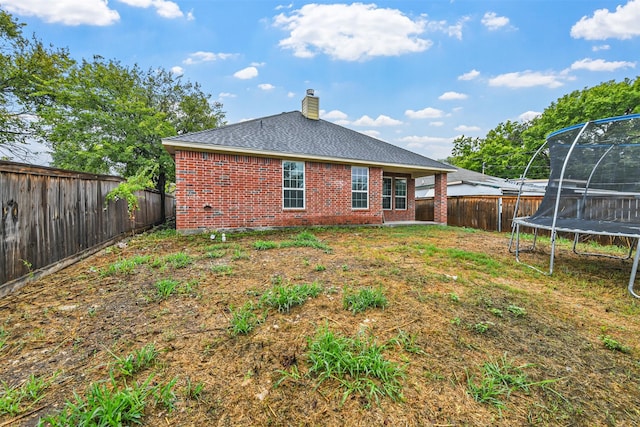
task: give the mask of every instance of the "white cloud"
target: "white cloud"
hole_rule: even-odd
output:
[[[544,86],[550,88],[556,88],[563,85],[563,78],[561,75],[554,73],[544,73],[527,70],[522,72],[515,72],[499,75],[489,80],[489,85],[497,87],[522,88],[526,88],[540,86]]]
[[[482,20],[481,18],[481,22],[489,31],[494,31],[509,25],[510,20],[507,17],[499,16],[494,12],[488,12],[484,14]]]
[[[106,0],[59,0],[55,1],[47,0],[2,0],[2,7],[11,13],[21,15],[37,17],[48,23],[59,23],[72,26],[83,25],[106,26],[111,25],[119,21],[120,17],[117,11],[109,8]]]
[[[593,46],[592,49],[593,52],[596,52],[604,50],[610,50],[610,45],[606,44],[603,45]]]
[[[232,93],[226,92],[222,92],[217,96],[220,98],[236,98],[236,95]]]
[[[254,78],[258,76],[258,71],[256,67],[250,66],[238,71],[237,72],[233,74],[233,76],[239,79],[245,80]]]
[[[462,17],[456,24],[452,25],[449,24],[445,21],[430,21],[427,26],[428,29],[433,32],[442,32],[446,34],[459,40],[462,40],[462,31],[465,23],[471,19],[468,17]]]
[[[201,51],[196,52],[192,53],[182,62],[187,65],[191,65],[219,60],[225,60],[236,56],[235,54],[221,53],[217,53]]]
[[[635,68],[636,62],[616,61],[607,61],[600,59],[596,59],[586,58],[581,60],[580,60],[573,63],[570,68],[573,70],[578,70],[582,69],[590,71],[614,71],[621,68]]]
[[[459,132],[465,132],[469,133],[478,132],[482,129],[480,127],[476,126],[459,125],[453,129]]]
[[[452,143],[454,138],[423,136],[407,136],[399,139],[397,142],[404,143],[406,148],[414,150],[419,149],[419,151],[434,159],[443,159],[451,155]]]
[[[289,36],[279,42],[280,47],[292,50],[295,56],[303,58],[310,58],[322,53],[334,59],[349,61],[361,61],[380,56],[391,56],[426,51],[434,42],[419,37],[425,30],[426,23],[423,17],[413,20],[397,9],[379,8],[374,4],[355,3],[351,4],[318,4],[312,3],[292,12],[288,15],[280,14],[274,18],[274,25],[289,32]]]
[[[433,121],[429,123],[429,126],[440,127],[444,126],[445,123],[442,121]]]
[[[287,5],[279,5],[275,7],[275,10],[289,9],[293,8],[293,3],[291,3]]]
[[[289,98],[293,98],[295,95],[295,93],[290,91],[290,92],[287,93],[287,97]]]
[[[403,142],[410,144],[418,144],[423,147],[425,144],[442,143],[446,143],[451,142],[453,138],[442,137],[420,136],[407,136],[402,138],[398,139],[398,141]]]
[[[378,127],[383,126],[394,126],[401,125],[402,121],[395,119],[385,115],[380,115],[375,119],[372,118],[366,115],[365,115],[351,123],[353,124],[351,125],[358,126]]]
[[[405,115],[410,118],[415,119],[439,118],[444,116],[444,111],[430,107],[428,107],[421,110],[415,111],[410,109],[405,111]]]
[[[605,40],[610,38],[623,39],[629,39],[640,35],[640,7],[640,0],[629,0],[627,4],[622,6],[617,5],[615,12],[611,12],[607,9],[599,9],[594,12],[592,17],[583,16],[571,29],[570,35],[574,38],[583,38],[587,40]]]
[[[128,5],[133,7],[146,8],[152,7],[156,9],[156,13],[161,17],[170,19],[175,18],[179,18],[184,16],[183,12],[179,8],[178,4],[172,1],[162,0],[118,0],[119,2],[124,3]]]
[[[179,76],[184,74],[184,70],[182,67],[178,66],[175,66],[171,68],[172,75],[173,74]]]
[[[442,95],[437,98],[440,100],[463,100],[468,98],[469,97],[465,94],[452,91],[449,91],[442,94]]]
[[[193,13],[193,10],[192,10],[187,13],[187,20],[191,21],[196,19],[195,18],[195,17]]]
[[[263,84],[259,84],[258,87],[259,88],[262,90],[267,91],[272,90],[276,87],[271,84],[265,83]]]
[[[532,111],[528,111],[523,113],[518,116],[518,119],[524,122],[528,122],[541,115],[543,113],[539,112]]]
[[[337,110],[334,110],[324,113],[321,112],[321,117],[326,120],[347,120],[348,116],[347,114],[341,111]]]
[[[480,72],[474,69],[466,73],[459,76],[458,75],[458,80],[467,81],[472,80],[476,78],[480,75]]]

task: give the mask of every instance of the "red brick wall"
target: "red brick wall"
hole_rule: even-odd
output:
[[[175,155],[176,169],[176,225],[178,230],[186,230],[279,226],[355,224],[380,224],[383,220],[381,204],[382,168],[369,168],[369,209],[355,211],[351,207],[351,166],[312,162],[305,162],[305,199],[306,205],[304,209],[282,209],[282,163],[280,159],[182,151],[177,151]],[[411,179],[408,190],[411,203],[409,210],[414,214],[414,183]]]
[[[434,221],[443,224],[447,224],[447,176],[446,172],[441,174],[436,174],[434,178],[435,178],[434,187]]]
[[[407,210],[396,210],[395,208],[391,210],[383,210],[385,222],[396,221],[411,221],[415,220],[415,181],[410,175],[402,174],[389,174],[385,173],[383,176],[393,178],[407,178]],[[394,206],[395,188],[395,184],[392,183],[392,206]]]

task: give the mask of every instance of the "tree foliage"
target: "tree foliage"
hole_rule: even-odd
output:
[[[505,178],[517,178],[521,176],[527,164],[533,155],[544,142],[548,134],[566,127],[591,120],[640,112],[640,76],[634,80],[626,79],[620,82],[608,81],[594,87],[572,92],[560,98],[545,109],[541,115],[528,122],[511,122],[501,123],[483,138],[473,138],[462,136],[454,140],[454,148],[448,162],[456,166]],[[543,154],[532,167],[527,176],[543,178],[548,177],[548,161]]]
[[[215,127],[222,123],[224,116],[219,103],[209,103],[209,96],[203,93],[199,85],[185,82],[162,69],[144,71],[137,66],[127,67],[116,61],[94,56],[92,61],[85,60],[71,67],[65,76],[47,81],[39,93],[56,98],[54,103],[40,104],[38,111],[40,136],[52,149],[53,166],[96,173],[114,173],[126,177],[131,177],[157,164],[158,176],[166,176],[170,180],[174,174],[174,166],[171,158],[161,145],[161,139],[168,136]]]
[[[71,62],[67,51],[46,46],[35,37],[29,38],[23,35],[24,24],[18,22],[8,13],[0,9],[0,154],[22,156],[27,155],[23,145],[33,136],[31,126],[37,105],[45,105],[53,101],[50,97],[43,95],[37,95],[37,89],[43,81],[47,81],[63,73]]]

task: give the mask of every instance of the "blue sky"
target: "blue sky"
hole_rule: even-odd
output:
[[[496,1],[458,0],[366,1],[358,3],[241,0],[0,0],[0,6],[28,25],[25,31],[57,47],[68,47],[72,56],[78,59],[99,55],[146,68],[162,67],[202,85],[203,90],[222,103],[229,123],[300,109],[306,89],[312,88],[320,99],[321,117],[434,159],[442,159],[450,154],[453,139],[461,135],[483,137],[501,122],[531,118],[565,94],[611,80],[635,79],[638,75],[640,51],[640,0],[506,0]]]

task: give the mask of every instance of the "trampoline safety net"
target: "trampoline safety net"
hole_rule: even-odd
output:
[[[535,231],[541,229],[550,230],[552,246],[549,273],[553,273],[553,259],[557,232],[576,233],[576,238],[581,234],[605,235],[627,237],[635,240],[636,245],[640,245],[640,113],[591,121],[554,132],[548,136],[546,142],[531,160],[522,177],[523,181],[536,156],[549,154],[550,174],[544,197],[537,211],[532,216],[518,217],[519,199],[516,204],[510,248],[515,248],[516,258],[520,263],[520,226],[532,227]],[[638,262],[638,252],[637,247],[628,289],[633,296],[638,297],[633,288]]]

